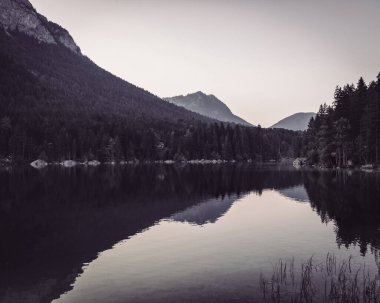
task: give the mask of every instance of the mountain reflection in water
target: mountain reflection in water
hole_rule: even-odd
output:
[[[235,195],[230,196],[222,198],[216,198],[205,201],[198,204],[190,207],[186,209],[171,216],[169,219],[175,221],[182,222],[186,222],[191,224],[202,225],[209,223],[214,223],[221,217],[230,209],[232,205],[239,197]]]
[[[291,199],[292,200],[300,202],[309,202],[309,197],[307,192],[304,186],[302,185],[297,185],[297,186],[286,188],[287,189],[278,190],[278,192],[282,195]]]
[[[73,169],[50,168],[39,171],[30,169],[0,172],[0,229],[1,243],[0,302],[49,302],[72,289],[74,282],[90,262],[122,240],[128,239],[155,225],[163,219],[178,224],[184,222],[196,225],[219,224],[219,219],[229,213],[235,202],[253,193],[259,196],[266,190],[274,190],[292,200],[308,202],[325,223],[332,220],[336,226],[336,243],[340,246],[359,245],[362,254],[369,252],[377,258],[379,246],[380,208],[379,175],[356,173],[350,176],[343,172],[323,172],[296,170],[281,167],[259,168],[248,165],[196,166],[163,166],[143,165],[111,168],[104,167],[87,169],[78,167]],[[271,224],[271,210],[267,209],[267,225]],[[282,257],[279,251],[278,258]]]

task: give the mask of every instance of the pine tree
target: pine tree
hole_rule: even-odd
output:
[[[350,127],[349,122],[348,120],[344,118],[340,118],[339,120],[334,123],[335,135],[336,157],[336,166],[339,167],[347,167],[348,165],[348,158],[349,136],[349,131]]]
[[[359,79],[356,88],[352,85],[347,85],[342,88],[337,87],[334,94],[333,108],[322,104],[318,113],[314,119],[310,121],[308,129],[305,133],[305,152],[308,156],[310,162],[328,165],[333,162],[338,166],[346,166],[351,162],[358,164],[379,162],[380,153],[380,73],[376,82],[371,82],[368,87],[362,78]]]

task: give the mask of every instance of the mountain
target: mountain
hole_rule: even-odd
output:
[[[60,44],[66,47],[75,53],[81,54],[80,48],[75,43],[73,39],[67,31],[56,24],[48,21],[45,17],[37,13],[28,0],[0,0],[0,9],[1,13],[0,18],[0,24],[7,34],[17,31],[25,34],[36,39],[41,43],[52,44],[56,45]]]
[[[84,55],[68,31],[39,14],[27,0],[0,0],[0,166],[29,162],[40,159],[50,162],[97,160],[101,162],[169,160],[183,161],[187,159],[214,159],[263,161],[279,157],[277,142],[282,142],[281,155],[299,153],[297,145],[298,135],[284,130],[267,130],[230,123],[226,124],[163,100],[147,91],[113,75],[97,65]],[[229,114],[234,117],[227,107],[213,96],[207,96],[210,104],[218,104],[218,111]],[[235,117],[235,122],[248,123]],[[259,144],[265,139],[266,145]],[[99,44],[103,40],[99,36]]]
[[[214,119],[225,122],[231,122],[244,125],[252,126],[251,124],[239,117],[233,114],[229,108],[220,100],[213,95],[207,95],[200,91],[187,95],[186,96],[180,95],[181,96],[169,97],[163,99],[178,106],[183,107],[189,110]]]
[[[308,124],[311,118],[316,116],[315,115],[317,114],[313,113],[309,112],[310,113],[297,113],[283,119],[278,122],[269,128],[280,128],[297,131],[299,130],[303,131],[307,129],[308,128]]]
[[[60,26],[47,20],[44,16],[38,14],[28,0],[0,0],[0,7],[0,38],[1,44],[0,53],[3,62],[9,73],[20,73],[30,84],[43,90],[43,94],[50,94],[49,99],[38,95],[40,104],[46,101],[45,106],[52,110],[64,107],[77,113],[81,112],[132,118],[154,118],[174,120],[183,119],[189,119],[208,120],[203,117],[168,104],[154,95],[123,80],[100,68],[89,59],[81,54],[81,50],[75,43],[70,34]],[[2,73],[2,77],[8,76]]]
[[[160,130],[167,128],[179,130],[185,125],[214,122],[213,120],[168,103],[158,97],[115,76],[99,67],[83,54],[68,31],[39,14],[27,0],[0,0],[0,157],[10,155],[24,159],[34,159],[42,153],[52,159],[88,157],[90,153],[98,158],[103,154],[107,145],[116,143],[116,148],[129,151],[129,158],[147,157],[144,145],[149,144],[151,152],[160,140]],[[122,143],[121,132],[126,136]]]

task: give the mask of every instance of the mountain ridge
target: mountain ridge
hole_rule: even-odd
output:
[[[307,129],[308,128],[308,124],[311,118],[316,116],[316,114],[312,112],[298,112],[282,119],[278,122],[270,127],[271,128],[281,128],[289,130],[299,131],[303,131]]]
[[[33,6],[28,0],[1,0],[0,3],[0,24],[7,33],[16,31],[16,30],[27,35],[35,38],[40,42],[50,44],[61,44],[63,45],[75,53],[81,54],[81,51],[68,31],[57,24],[50,21],[45,17],[38,13]]]
[[[180,95],[172,97],[164,97],[163,99],[178,106],[186,108],[186,109],[217,120],[224,122],[235,123],[244,125],[249,126],[253,125],[238,116],[233,114],[229,107],[225,103],[218,99],[215,95],[211,94],[206,94],[201,91],[198,91],[194,93],[190,93],[186,95]]]

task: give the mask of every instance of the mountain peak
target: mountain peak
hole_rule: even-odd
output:
[[[12,34],[12,32],[19,32],[36,39],[41,43],[54,44],[61,44],[77,54],[81,53],[80,49],[76,44],[68,31],[56,24],[48,21],[45,17],[37,13],[37,12],[28,0],[0,0],[0,25],[8,34]]]
[[[201,91],[197,91],[197,92],[187,94],[186,97],[190,96],[191,97],[207,97],[207,94],[206,94]]]
[[[281,120],[269,128],[280,128],[297,131],[300,130],[302,131],[307,129],[310,119],[316,115],[315,113],[309,112],[299,112],[301,113],[296,113]]]
[[[185,96],[182,95],[163,99],[174,104],[185,108],[189,110],[200,114],[223,122],[229,122],[241,124],[246,125],[252,125],[232,113],[228,106],[212,94],[208,95],[201,91],[196,91],[198,92],[188,94]]]
[[[18,3],[26,6],[33,9],[33,7],[31,3],[27,0],[16,0],[14,1]]]

